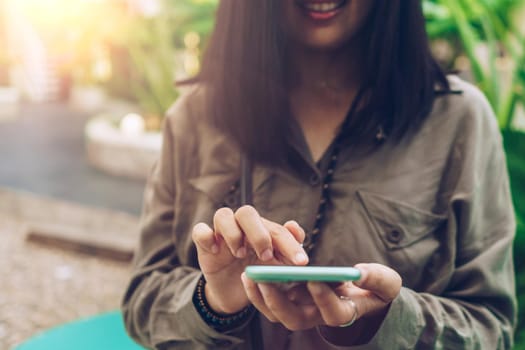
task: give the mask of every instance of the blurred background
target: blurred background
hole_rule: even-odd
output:
[[[213,26],[214,13],[218,0],[0,0],[0,349],[11,349],[42,332],[63,324],[117,309],[129,274],[129,265],[138,233],[138,221],[146,175],[158,154],[161,142],[159,131],[164,113],[180,94],[173,81],[190,77],[199,71],[201,54]],[[423,0],[433,52],[444,67],[479,86],[487,96],[495,111],[504,137],[518,226],[514,249],[520,310],[515,349],[525,349],[525,171],[525,0]]]

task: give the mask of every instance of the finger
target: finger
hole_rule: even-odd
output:
[[[318,282],[308,282],[307,287],[326,325],[334,327],[344,324],[359,316],[353,306],[347,301],[341,299],[329,286],[324,283]]]
[[[216,241],[214,231],[209,226],[204,223],[199,223],[194,226],[192,233],[192,239],[198,249],[202,250],[208,253],[215,254],[219,253],[219,247]]]
[[[389,267],[379,264],[372,263],[370,264],[359,264],[355,266],[361,273],[361,278],[353,283],[360,288],[370,291],[386,303],[390,302],[399,294],[402,284],[402,280],[399,274]]]
[[[245,273],[241,273],[241,278],[246,294],[248,298],[254,306],[256,308],[269,320],[272,322],[277,322],[278,320],[268,308],[264,302],[263,298],[260,293],[257,284],[248,278]]]
[[[281,293],[278,289],[268,284],[258,284],[258,286],[262,297],[266,306],[275,317],[287,328],[294,331],[311,328],[319,324],[321,318],[316,305],[297,305],[289,301],[285,293]]]
[[[292,220],[286,222],[283,226],[290,231],[295,238],[298,243],[302,244],[305,240],[306,234],[304,230],[296,221]]]
[[[244,258],[247,253],[244,243],[243,233],[237,223],[233,211],[229,208],[224,207],[217,210],[213,218],[215,231],[218,235],[222,236],[227,246],[230,250],[233,256],[240,258]]]
[[[308,262],[308,256],[301,245],[290,231],[283,226],[265,219],[263,218],[263,222],[269,231],[273,243],[274,251],[278,254],[276,254],[284,263],[296,265],[306,265]]]
[[[265,261],[271,261],[274,257],[271,235],[269,231],[263,223],[262,219],[256,209],[251,206],[245,205],[238,209],[235,213],[235,219],[244,233],[246,241],[253,248],[260,260]]]
[[[290,301],[298,305],[315,305],[311,295],[306,286],[306,283],[299,283],[287,291],[287,296]]]

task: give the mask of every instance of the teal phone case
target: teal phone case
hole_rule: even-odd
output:
[[[245,270],[247,277],[248,277],[256,282],[301,282],[310,281],[333,282],[351,281],[358,280],[361,276],[360,272],[357,268],[349,267],[311,266],[264,266],[254,265],[252,266],[247,266]]]

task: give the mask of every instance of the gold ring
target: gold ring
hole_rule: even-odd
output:
[[[341,296],[339,297],[341,300],[348,301],[354,311],[354,314],[352,318],[349,322],[339,325],[339,327],[343,327],[342,328],[351,326],[357,319],[358,317],[358,311],[357,306],[353,300],[349,297],[345,296]]]

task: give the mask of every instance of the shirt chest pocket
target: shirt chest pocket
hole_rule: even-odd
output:
[[[411,205],[370,192],[359,190],[357,194],[365,212],[369,230],[371,234],[375,235],[377,244],[383,252],[386,261],[401,274],[407,286],[414,287],[423,281],[423,274],[431,275],[439,263],[436,259],[439,258],[443,242],[440,238],[440,232],[445,226],[447,217],[443,215],[438,215],[415,207]]]

